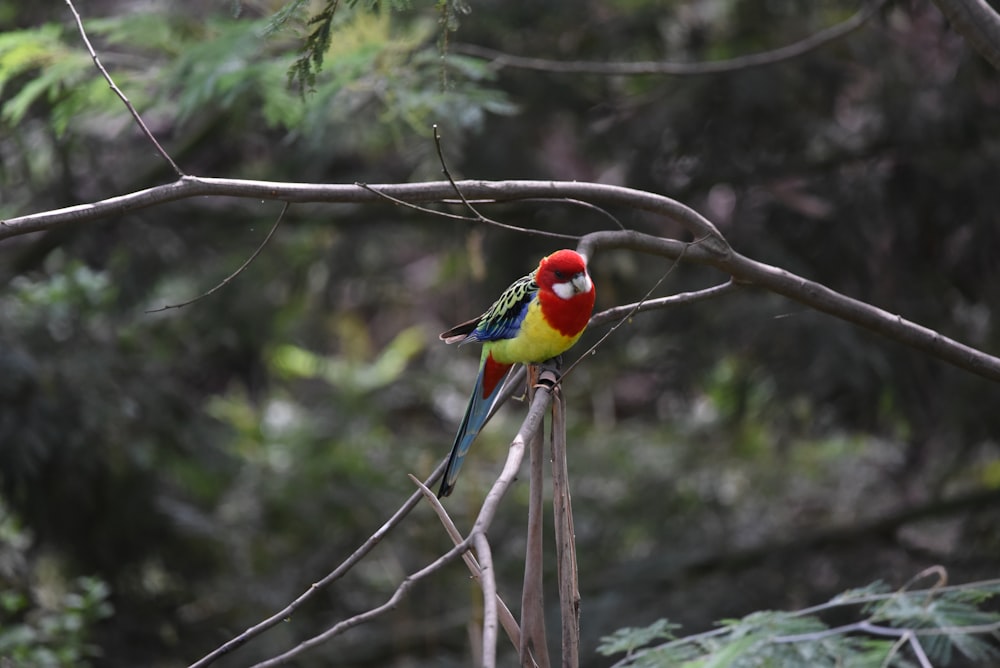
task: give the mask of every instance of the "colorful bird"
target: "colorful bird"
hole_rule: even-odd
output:
[[[448,496],[452,491],[464,458],[492,409],[510,370],[516,363],[537,364],[562,354],[578,340],[588,323],[595,302],[595,290],[586,266],[586,257],[572,250],[563,249],[543,258],[532,273],[515,281],[482,316],[456,326],[439,336],[446,343],[483,342],[483,348],[479,372],[473,392],[453,445],[438,497]]]

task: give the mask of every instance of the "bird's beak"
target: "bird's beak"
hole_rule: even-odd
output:
[[[590,291],[592,287],[592,282],[589,276],[586,272],[580,272],[571,278],[571,283],[576,293],[579,294],[586,293]]]

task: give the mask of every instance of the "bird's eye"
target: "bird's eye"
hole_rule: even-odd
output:
[[[558,270],[554,270],[555,277],[561,281],[566,279],[566,275],[563,271],[556,269]]]

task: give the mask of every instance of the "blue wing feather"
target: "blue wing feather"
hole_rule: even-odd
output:
[[[478,319],[461,324],[442,334],[441,338],[449,343],[488,342],[516,337],[529,308],[539,289],[534,272],[517,280],[506,289],[492,306]],[[450,494],[467,453],[493,408],[512,365],[499,365],[491,368],[489,394],[483,397],[487,364],[497,364],[488,360],[488,351],[484,351],[474,389],[455,440],[438,494],[439,498]]]
[[[528,296],[519,306],[516,310],[512,309],[504,313],[503,317],[490,321],[482,320],[471,334],[469,338],[480,342],[514,338],[517,334],[521,324],[528,311],[531,296]]]
[[[474,330],[468,335],[467,340],[472,341],[492,341],[512,338],[516,336],[530,304],[538,292],[538,287],[533,273],[519,279],[506,289],[492,306],[478,321]]]

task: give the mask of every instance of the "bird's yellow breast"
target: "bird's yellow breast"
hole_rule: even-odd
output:
[[[536,299],[530,305],[516,337],[490,342],[483,347],[493,354],[494,360],[503,364],[526,363],[540,363],[561,354],[571,347],[580,337],[582,331],[573,336],[566,336],[550,326],[542,315],[540,302]]]

